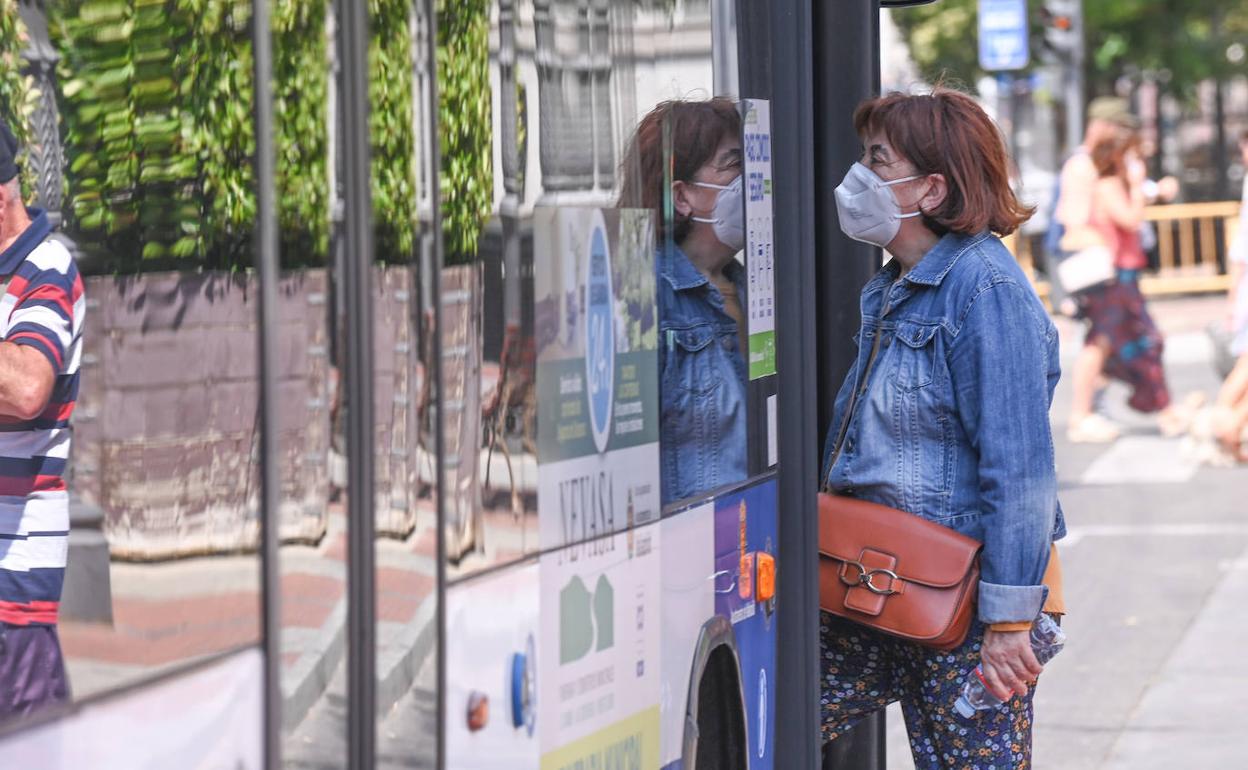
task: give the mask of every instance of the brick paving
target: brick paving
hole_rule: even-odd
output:
[[[253,554],[192,558],[145,564],[113,563],[112,568],[112,624],[63,621],[59,629],[75,694],[80,697],[109,689],[177,665],[260,641],[259,561]],[[345,517],[337,505],[329,532],[318,546],[291,544],[281,547],[281,624],[284,633],[282,659],[288,710],[305,711],[324,693],[324,686],[304,681],[310,677],[327,681],[341,660],[346,596],[345,571],[346,549]],[[402,541],[387,538],[378,541],[377,608],[379,624],[398,629],[420,622],[420,608],[436,591],[436,528],[427,525]],[[381,636],[383,642],[401,643],[415,634],[390,633]],[[379,650],[379,660],[397,659],[400,651]]]

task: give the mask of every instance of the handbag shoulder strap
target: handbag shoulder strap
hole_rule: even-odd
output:
[[[859,381],[851,394],[833,451],[831,455],[822,487],[822,492],[831,492],[830,476],[840,453],[850,424],[860,397],[864,395],[869,384],[873,367],[878,355],[882,334],[878,327],[875,332],[871,351],[865,369],[859,377]],[[890,302],[893,289],[897,284],[893,283],[889,288],[884,299],[881,318],[887,315],[890,309]]]

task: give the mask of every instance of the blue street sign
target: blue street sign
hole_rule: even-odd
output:
[[[986,71],[1016,70],[1025,67],[1029,63],[1028,17],[1026,0],[979,0],[978,13],[978,49],[980,66]]]

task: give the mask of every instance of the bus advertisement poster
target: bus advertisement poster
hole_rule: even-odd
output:
[[[652,212],[634,209],[538,208],[534,216],[535,263],[534,322],[537,351],[537,402],[538,498],[540,544],[544,550],[579,543],[659,519],[661,509],[659,469],[658,317],[656,308]]]
[[[538,679],[542,682],[538,716],[543,770],[567,770],[601,768],[654,768],[659,766],[660,610],[659,527],[657,523],[544,555],[541,562],[541,644],[538,649]]]
[[[545,694],[538,691],[537,654],[540,592],[539,563],[535,560],[464,581],[449,587],[445,595],[446,638],[453,641],[445,646],[447,720],[443,726],[447,756],[446,767],[480,770],[538,770],[539,748],[537,732],[537,709]]]

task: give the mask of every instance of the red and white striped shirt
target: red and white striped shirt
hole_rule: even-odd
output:
[[[49,402],[42,414],[31,420],[0,414],[0,622],[17,625],[55,624],[66,564],[69,526],[68,495],[64,477],[71,441],[69,422],[78,393],[84,299],[83,284],[70,252],[62,243],[48,237],[52,232],[45,213],[31,208],[32,225],[0,256],[0,282],[8,282],[0,301],[0,336],[5,342],[32,347],[48,358],[56,377]]]

